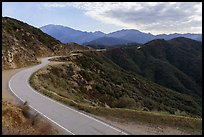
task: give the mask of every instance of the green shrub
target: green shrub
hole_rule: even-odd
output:
[[[85,70],[81,70],[79,73],[82,77],[88,81],[94,80],[93,79],[92,73],[89,72]]]
[[[120,108],[134,108],[136,105],[136,103],[134,99],[128,97],[122,96],[124,97],[120,97],[114,104],[115,107]]]

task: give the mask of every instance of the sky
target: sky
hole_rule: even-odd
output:
[[[136,29],[143,32],[154,34],[160,34],[183,33],[202,33],[202,2],[2,2],[2,16],[5,17],[5,16],[14,18],[27,23],[33,26],[38,28],[50,24],[61,25],[73,28],[73,29],[90,32],[101,31],[105,33],[109,33],[115,31],[123,29]]]

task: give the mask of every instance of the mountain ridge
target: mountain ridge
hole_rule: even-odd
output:
[[[63,43],[76,42],[76,43],[81,44],[87,41],[87,40],[90,41],[103,36],[105,34],[99,31],[93,32],[89,32],[77,30],[73,29],[69,27],[58,25],[47,25],[45,26],[40,27],[41,30],[50,35],[57,38]],[[95,38],[92,38],[93,37]]]
[[[91,32],[76,30],[72,28],[60,25],[56,25],[50,24],[40,27],[40,28],[42,31],[54,37],[59,40],[63,43],[74,42],[85,45],[88,44],[92,44],[92,41],[102,37],[112,37],[124,40],[133,41],[131,42],[139,43],[143,44],[154,39],[163,39],[168,40],[172,39],[176,37],[184,37],[193,39],[198,41],[202,41],[202,34],[187,33],[181,34],[177,33],[169,34],[164,34],[154,35],[150,33],[145,33],[135,29],[123,29],[109,33],[107,33],[107,34],[100,31]],[[60,28],[59,27],[64,28],[60,30],[60,32],[59,32],[55,30]],[[66,32],[66,34],[60,35],[61,32]],[[68,33],[71,28],[72,32]],[[99,43],[99,45],[103,45],[103,43]],[[57,26],[59,28],[54,28]],[[112,46],[114,45],[113,43]]]
[[[202,74],[202,43],[197,41],[186,38],[180,37],[179,38],[175,38],[171,40],[167,40],[161,39],[153,40],[143,45],[141,48],[137,49],[137,47],[128,47],[116,48],[108,50],[104,54],[115,63],[126,70],[132,71],[145,77],[151,80],[156,83],[167,87],[177,91],[184,91],[187,93],[193,92],[198,96],[202,96],[202,76],[199,74]]]

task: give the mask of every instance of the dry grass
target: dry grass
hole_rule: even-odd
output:
[[[27,104],[28,103],[23,104],[19,106],[15,106],[10,103],[6,102],[7,101],[2,101],[2,134],[5,135],[41,135],[58,134],[59,132],[54,128],[53,128],[51,124],[44,120],[42,118],[35,114],[30,113],[30,110]]]
[[[122,121],[134,121],[156,125],[161,125],[179,128],[188,129],[202,130],[202,119],[186,117],[179,116],[173,115],[169,115],[157,113],[148,112],[133,110],[124,109],[114,108],[96,108],[92,110],[92,113],[101,116],[103,116],[115,118],[122,119]]]

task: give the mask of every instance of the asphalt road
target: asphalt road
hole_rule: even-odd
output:
[[[67,134],[78,135],[123,135],[128,134],[110,125],[92,117],[67,106],[61,104],[39,93],[35,90],[29,85],[29,79],[31,75],[39,69],[49,64],[48,58],[43,58],[41,64],[35,66],[19,72],[13,76],[12,77],[9,82],[9,88],[20,100],[28,102],[29,106],[58,126],[65,130]]]

